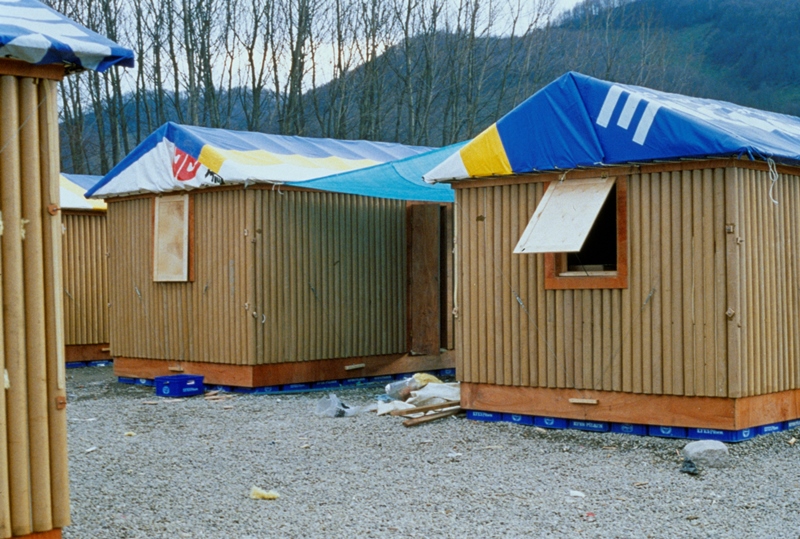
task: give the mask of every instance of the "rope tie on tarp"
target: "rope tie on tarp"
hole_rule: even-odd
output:
[[[769,197],[773,204],[778,205],[778,201],[773,195],[773,190],[779,178],[775,162],[772,158],[767,158],[767,162],[769,169],[769,175],[771,182],[769,193]]]

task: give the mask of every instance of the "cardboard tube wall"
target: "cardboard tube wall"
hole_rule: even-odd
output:
[[[39,159],[21,159],[22,195],[22,214],[24,230],[23,257],[25,292],[28,410],[31,474],[31,499],[33,530],[37,532],[52,530],[52,523],[50,480],[50,458],[48,425],[45,314],[43,265],[42,208],[41,184],[37,180],[41,175]],[[39,141],[38,102],[37,81],[31,78],[22,78],[19,83],[20,121],[20,151],[22,156],[38,156],[40,152]]]
[[[11,518],[13,535],[26,535],[32,532],[30,491],[30,472],[28,422],[27,381],[23,268],[22,259],[22,230],[19,139],[18,134],[19,119],[17,78],[3,75],[0,79],[0,148],[4,149],[0,163],[0,206],[4,224],[2,245],[3,293],[4,297],[3,308],[6,363],[11,387],[7,391],[7,407]]]
[[[60,207],[59,173],[60,169],[58,131],[57,82],[42,79],[39,83],[39,119],[42,204],[41,218],[43,222],[44,251],[45,315],[47,366],[47,391],[50,449],[50,472],[53,527],[62,528],[70,524],[66,408],[58,405],[58,398],[66,402],[66,391],[64,345],[62,259],[61,215],[59,211],[53,215],[43,210],[52,204]]]
[[[6,405],[7,391],[3,383],[3,398],[0,398],[0,537],[7,538],[11,536],[10,494],[8,463],[7,410]],[[5,381],[6,368],[4,331],[5,323],[2,308],[0,311],[0,373]],[[5,303],[2,291],[3,287],[0,279],[0,306]],[[0,249],[0,269],[2,266],[2,249]],[[0,110],[0,122],[5,121]],[[4,172],[0,166],[0,178]],[[0,224],[3,218],[0,214]]]

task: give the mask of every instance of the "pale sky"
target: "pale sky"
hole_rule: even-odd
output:
[[[573,7],[578,4],[581,0],[556,0],[555,12],[557,13]]]

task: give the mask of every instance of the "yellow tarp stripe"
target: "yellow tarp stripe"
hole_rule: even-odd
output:
[[[284,155],[276,154],[262,150],[245,151],[235,150],[221,150],[205,144],[200,153],[199,162],[215,173],[220,171],[223,163],[228,160],[244,165],[253,166],[290,165],[305,168],[320,168],[339,171],[348,171],[378,164],[379,162],[367,159],[351,160],[333,156],[321,158],[307,157],[300,155]]]
[[[466,170],[470,177],[482,177],[513,174],[513,171],[503,146],[495,123],[477,136],[468,144],[460,150],[460,155]]]

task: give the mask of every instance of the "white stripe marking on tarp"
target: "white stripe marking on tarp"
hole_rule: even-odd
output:
[[[602,127],[608,127],[612,115],[623,89],[619,86],[613,85],[609,90],[597,119],[596,123]]]

